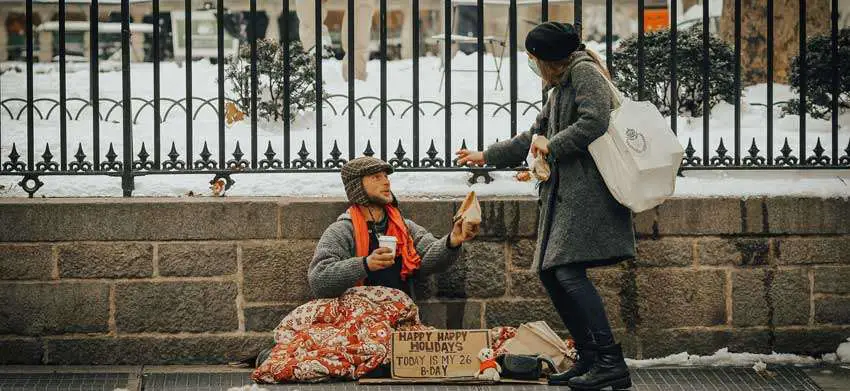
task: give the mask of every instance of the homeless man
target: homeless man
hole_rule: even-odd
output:
[[[357,379],[363,376],[383,377],[389,375],[390,336],[394,330],[424,330],[430,328],[421,323],[417,307],[412,299],[414,279],[445,270],[460,257],[462,244],[476,236],[479,226],[461,219],[455,222],[451,234],[438,239],[413,222],[402,217],[388,179],[394,168],[385,162],[371,157],[361,157],[351,161],[342,167],[342,179],[349,202],[349,208],[322,235],[308,270],[308,282],[316,299],[303,304],[287,314],[275,330],[275,345],[258,353],[252,379],[259,383],[314,382],[335,379]],[[379,236],[395,237],[395,250],[379,246]],[[503,342],[505,333],[496,333],[500,338],[495,344]],[[381,238],[384,244],[389,238]]]
[[[371,157],[359,157],[342,166],[341,175],[350,206],[322,235],[308,270],[308,280],[314,296],[322,298],[337,297],[350,288],[361,285],[391,287],[412,295],[413,279],[444,271],[459,258],[462,243],[477,236],[479,225],[463,224],[462,219],[455,222],[449,235],[438,239],[411,220],[404,219],[399,210],[397,201],[391,190],[388,175],[393,172],[392,166],[382,160]],[[392,249],[378,246],[378,236],[393,236],[398,240],[394,258]]]

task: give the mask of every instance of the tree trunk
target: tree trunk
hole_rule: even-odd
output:
[[[749,85],[767,82],[767,10],[765,1],[749,1],[741,0],[741,60],[742,84]],[[774,0],[774,81],[778,83],[788,83],[791,60],[799,54],[799,4],[801,0]],[[808,0],[806,14],[807,38],[828,33],[830,25],[830,0]],[[734,46],[735,18],[734,0],[723,0],[723,14],[721,18],[720,31],[721,39]]]

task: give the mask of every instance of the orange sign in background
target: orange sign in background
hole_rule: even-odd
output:
[[[667,8],[657,8],[645,9],[644,14],[644,21],[645,31],[647,32],[665,29],[669,28],[669,12]]]

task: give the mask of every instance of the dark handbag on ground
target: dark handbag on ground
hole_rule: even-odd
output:
[[[501,377],[519,380],[530,380],[535,381],[540,379],[543,374],[543,363],[546,363],[552,373],[557,373],[556,365],[549,357],[542,355],[533,355],[505,354],[496,358],[497,362],[501,367]]]

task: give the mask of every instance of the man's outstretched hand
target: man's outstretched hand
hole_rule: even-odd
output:
[[[454,223],[452,231],[449,238],[449,245],[452,247],[458,247],[463,243],[474,238],[479,233],[480,223],[473,224],[471,223],[465,223],[463,219],[460,219]]]

